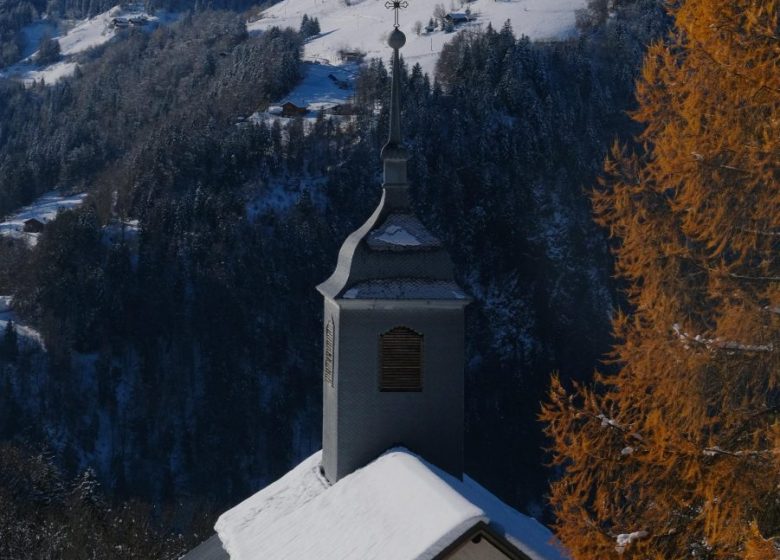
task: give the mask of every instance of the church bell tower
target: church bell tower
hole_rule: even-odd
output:
[[[460,479],[463,473],[464,382],[464,309],[471,300],[454,281],[453,264],[441,242],[431,234],[414,214],[409,201],[407,177],[407,151],[402,145],[400,119],[400,70],[399,51],[405,43],[405,36],[398,28],[398,11],[406,2],[393,0],[386,4],[395,10],[396,24],[387,41],[393,50],[393,67],[389,139],[381,151],[384,179],[380,203],[366,223],[347,238],[340,250],[336,269],[329,279],[317,287],[324,298],[323,431],[322,469],[331,484],[370,462],[392,446],[403,446]]]

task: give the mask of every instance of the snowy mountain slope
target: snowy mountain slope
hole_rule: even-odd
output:
[[[354,84],[359,65],[355,63],[347,63],[339,66],[310,62],[306,62],[302,67],[303,78],[297,86],[277,103],[291,102],[300,107],[306,107],[309,111],[304,118],[309,126],[317,119],[320,110],[325,111],[335,106],[348,103],[354,94]],[[282,107],[276,104],[269,107],[264,112],[256,112],[248,118],[250,122],[258,123],[263,121],[269,124],[275,120],[285,123],[290,119],[281,115]],[[327,115],[326,118],[333,118],[333,115]]]
[[[344,0],[283,0],[262,13],[262,18],[248,24],[249,31],[259,31],[275,26],[298,28],[304,13],[319,20],[321,33],[306,44],[304,56],[307,60],[340,64],[338,51],[342,49],[364,51],[368,57],[389,57],[386,37],[392,26],[392,13],[385,8],[385,0],[352,0],[348,6]],[[558,39],[574,34],[575,10],[585,6],[587,0],[478,0],[462,4],[452,0],[441,3],[447,12],[469,9],[474,20],[455,29],[486,27],[489,22],[499,30],[506,20],[510,20],[516,35],[526,35],[535,40]],[[424,31],[418,36],[412,31],[416,22],[420,22],[424,28],[432,16],[437,2],[429,0],[409,0],[409,6],[400,14],[401,28],[407,35],[407,43],[402,52],[407,63],[412,64],[419,62],[425,71],[432,72],[441,49],[455,34],[437,30],[429,34]]]
[[[353,92],[354,80],[358,71],[357,65],[352,63],[339,66],[335,66],[324,64],[304,64],[304,77],[300,84],[291,92],[284,99],[300,106],[308,106],[315,111],[321,108],[326,108],[333,105],[347,102]]]
[[[72,75],[77,65],[75,60],[78,55],[91,48],[102,45],[112,39],[119,31],[110,24],[114,17],[129,18],[143,15],[148,19],[147,28],[152,28],[157,25],[170,23],[176,20],[178,15],[160,10],[153,16],[138,8],[116,6],[110,10],[88,19],[78,22],[64,33],[53,37],[60,45],[62,59],[52,64],[41,67],[34,63],[37,43],[45,33],[49,33],[57,27],[46,20],[35,22],[22,31],[26,41],[25,52],[30,54],[17,64],[0,73],[0,76],[18,79],[27,84],[43,79],[47,84],[53,84],[62,78]]]
[[[80,194],[69,196],[64,196],[54,191],[43,195],[31,204],[21,209],[11,216],[5,218],[0,224],[0,236],[6,236],[25,239],[29,245],[34,246],[37,242],[39,234],[23,231],[25,220],[36,219],[45,224],[56,216],[60,210],[68,210],[76,208],[83,203],[86,194]]]

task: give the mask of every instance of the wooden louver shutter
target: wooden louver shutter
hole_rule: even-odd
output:
[[[332,318],[327,322],[325,330],[324,353],[324,380],[330,387],[334,386],[334,379],[333,375],[334,365],[334,346],[335,326]]]
[[[396,327],[380,336],[380,391],[422,391],[423,336],[406,327]]]

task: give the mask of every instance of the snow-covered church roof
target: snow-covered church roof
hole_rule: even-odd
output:
[[[212,549],[213,556],[200,556],[204,558],[229,558],[233,560],[395,560],[432,559],[482,521],[533,560],[562,560],[566,558],[553,536],[544,526],[512,509],[467,476],[462,482],[401,447],[387,452],[365,467],[330,485],[320,473],[321,452],[315,453],[280,479],[223,514],[215,525],[219,542],[213,541],[201,550]]]

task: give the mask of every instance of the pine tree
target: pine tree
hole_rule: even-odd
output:
[[[17,331],[13,322],[9,320],[6,324],[3,335],[2,344],[0,347],[0,358],[13,362],[18,356],[18,338]]]
[[[54,39],[47,35],[41,39],[37,53],[35,57],[35,61],[37,64],[44,65],[50,64],[56,62],[60,59],[61,53],[60,45],[58,40]]]
[[[304,14],[301,22],[299,31],[301,35],[304,39],[314,36],[320,33],[320,26],[318,18],[314,17],[310,18],[307,14]]]
[[[620,241],[616,251],[618,274],[626,280],[630,314],[619,314],[613,322],[617,341],[612,357],[620,370],[612,375],[597,375],[595,388],[577,387],[569,394],[556,379],[542,416],[553,444],[554,463],[562,468],[562,478],[552,485],[551,500],[558,516],[557,533],[576,559],[635,558],[738,558],[754,560],[780,558],[780,258],[780,44],[777,0],[689,0],[674,7],[675,30],[666,43],[650,47],[637,89],[639,107],[633,118],[645,127],[640,139],[645,153],[636,155],[617,145],[606,165],[604,186],[593,195],[597,219]]]

